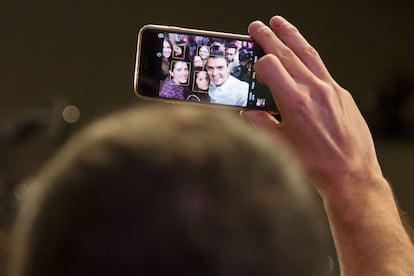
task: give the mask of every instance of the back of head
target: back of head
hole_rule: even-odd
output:
[[[304,180],[287,151],[238,118],[236,114],[203,108],[197,110],[192,107],[163,105],[123,111],[94,123],[73,137],[43,169],[35,180],[28,184],[23,200],[22,211],[16,224],[15,241],[11,264],[11,276],[56,275],[326,275],[328,270],[328,258],[331,241],[319,200]]]

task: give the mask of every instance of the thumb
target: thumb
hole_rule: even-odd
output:
[[[241,117],[246,119],[254,126],[260,129],[261,129],[272,136],[277,136],[279,137],[281,135],[280,130],[280,122],[270,114],[269,113],[265,111],[253,110],[243,110],[239,113]]]

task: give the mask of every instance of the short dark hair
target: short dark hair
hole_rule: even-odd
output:
[[[217,49],[214,50],[210,51],[210,54],[207,60],[207,67],[208,65],[208,61],[211,59],[219,59],[221,58],[225,60],[226,62],[227,67],[229,65],[229,61],[226,59],[224,51]]]
[[[233,43],[226,43],[225,47],[226,49],[229,48],[236,49],[237,51],[237,45],[236,45]]]
[[[225,52],[223,50],[216,48],[212,47],[210,51],[210,53],[209,57],[225,57]]]
[[[16,225],[14,253],[12,257],[12,276],[57,275],[319,275],[327,275],[331,240],[322,207],[315,192],[306,182],[288,151],[248,125],[231,112],[171,105],[159,106],[151,105],[145,108],[127,110],[100,120],[74,136],[27,187],[23,202],[23,208]]]

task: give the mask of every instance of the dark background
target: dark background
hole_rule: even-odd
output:
[[[0,249],[7,249],[7,233],[14,209],[15,185],[33,173],[56,149],[72,131],[97,117],[126,105],[139,102],[133,91],[133,76],[138,28],[147,23],[158,23],[230,32],[245,33],[249,22],[256,19],[267,21],[274,14],[281,14],[294,23],[318,50],[337,81],[352,92],[373,131],[384,173],[393,185],[400,204],[410,217],[414,216],[414,203],[411,199],[414,157],[413,132],[414,111],[413,88],[414,63],[413,24],[414,5],[412,0],[344,1],[321,0],[317,1],[267,0],[243,1],[153,1],[41,0],[1,0],[0,5],[0,224]],[[65,124],[59,115],[66,105],[74,105],[79,108],[81,116],[76,124]]]

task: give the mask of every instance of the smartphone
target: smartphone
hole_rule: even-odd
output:
[[[137,96],[145,98],[173,102],[184,102],[200,104],[209,104],[228,107],[265,110],[277,114],[277,108],[270,92],[266,87],[258,82],[253,67],[255,63],[264,53],[258,44],[248,35],[236,34],[161,25],[145,25],[140,29],[138,36],[134,84],[134,90]]]

